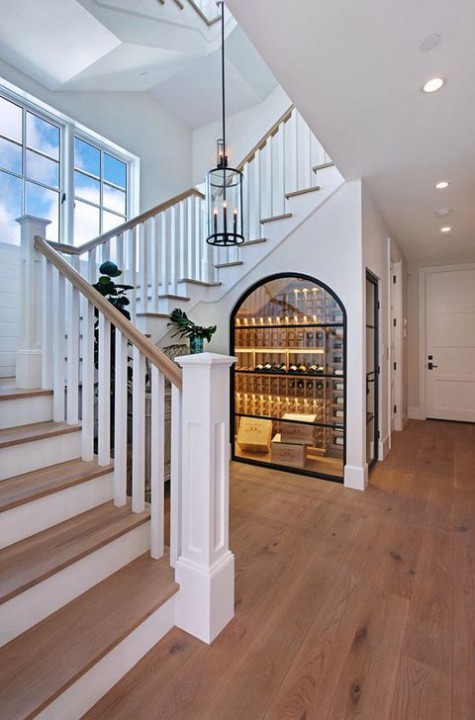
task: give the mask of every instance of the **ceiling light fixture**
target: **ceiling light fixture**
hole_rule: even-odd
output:
[[[444,189],[448,187],[449,186],[449,182],[445,181],[439,181],[435,186],[436,189]]]
[[[447,233],[451,232],[451,226],[444,226],[439,230],[443,233]]]
[[[439,90],[444,86],[446,81],[442,78],[437,77],[429,80],[422,86],[421,90],[425,93],[430,94],[435,92]]]
[[[432,50],[436,48],[440,43],[442,37],[438,34],[430,34],[423,39],[418,45],[418,49],[423,52],[427,52]]]
[[[436,215],[440,217],[444,217],[448,215],[452,212],[452,210],[448,208],[440,208],[440,209],[436,211]]]
[[[211,245],[220,246],[235,246],[244,243],[243,224],[242,182],[243,177],[240,171],[228,166],[228,159],[226,151],[225,84],[225,44],[224,21],[224,1],[217,2],[221,12],[221,69],[222,119],[222,137],[217,140],[217,166],[208,172],[206,187],[206,203],[208,230],[206,242]]]

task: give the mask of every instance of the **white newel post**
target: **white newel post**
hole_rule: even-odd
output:
[[[25,389],[40,388],[42,384],[42,320],[41,316],[42,304],[42,258],[33,245],[36,234],[45,239],[46,228],[50,221],[32,216],[26,215],[16,219],[21,227],[21,338],[20,347],[16,355],[16,387]]]
[[[175,565],[176,580],[180,586],[176,604],[176,625],[209,644],[234,616],[234,556],[229,549],[229,471],[230,449],[229,424],[229,371],[236,358],[212,353],[203,353],[176,358],[183,369],[182,416],[182,500],[181,508],[182,540],[181,553]]]

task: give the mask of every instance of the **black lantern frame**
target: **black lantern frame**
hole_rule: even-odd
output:
[[[228,160],[226,152],[225,84],[225,57],[224,50],[225,46],[224,29],[224,2],[217,2],[221,9],[221,55],[222,97],[222,138],[217,140],[217,166],[208,172],[206,184],[206,199],[208,228],[206,242],[211,245],[228,247],[242,244],[245,240],[243,228],[243,175],[241,171],[228,166]]]

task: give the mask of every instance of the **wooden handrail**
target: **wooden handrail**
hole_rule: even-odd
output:
[[[255,155],[257,151],[263,149],[270,137],[276,134],[281,124],[286,122],[289,120],[294,109],[294,105],[291,105],[272,126],[245,157],[237,166],[236,169],[242,171],[245,164],[251,161]]]
[[[61,253],[73,255],[80,255],[103,244],[112,238],[126,231],[131,229],[137,225],[181,202],[189,197],[195,196],[204,199],[205,196],[195,188],[191,188],[148,210],[105,233],[79,246],[75,246],[49,241],[50,246]]]
[[[51,262],[58,270],[64,276],[71,282],[73,286],[81,292],[91,304],[103,314],[122,334],[133,345],[154,365],[159,369],[172,384],[181,390],[182,384],[182,370],[159,349],[78,273],[44,239],[39,236],[35,236],[35,248]]]

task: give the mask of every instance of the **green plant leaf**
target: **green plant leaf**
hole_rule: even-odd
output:
[[[110,277],[116,277],[121,276],[122,272],[114,262],[108,261],[103,262],[99,268],[99,272]]]

